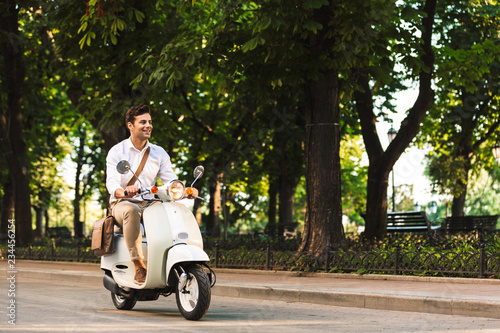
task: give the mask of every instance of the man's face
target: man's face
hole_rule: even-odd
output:
[[[127,125],[130,131],[131,136],[142,140],[146,140],[150,138],[152,129],[153,128],[152,124],[151,115],[148,113],[146,113],[135,117],[134,123],[129,122]]]

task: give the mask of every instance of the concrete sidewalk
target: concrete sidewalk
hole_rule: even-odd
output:
[[[268,271],[216,269],[217,282],[212,291],[213,295],[222,296],[300,302],[349,307],[456,315],[493,318],[500,319],[500,279],[450,278],[382,275],[370,275]],[[102,272],[97,264],[16,260],[16,274],[17,281],[27,278],[80,283],[102,284]],[[7,261],[1,261],[0,266],[3,276],[7,276],[8,268]]]

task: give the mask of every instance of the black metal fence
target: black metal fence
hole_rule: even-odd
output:
[[[487,277],[500,278],[500,253],[487,253],[483,244],[478,251],[460,253],[451,251],[437,252],[415,251],[404,251],[397,247],[392,251],[373,250],[369,251],[330,251],[319,253],[272,250],[270,245],[263,249],[225,249],[216,245],[206,250],[211,260],[211,265],[216,268],[241,268],[263,270],[283,270],[320,272],[345,272],[398,274],[474,277],[482,278]],[[67,247],[35,247],[15,248],[15,259],[90,262],[99,262],[99,258],[87,247],[66,248]],[[7,258],[8,249],[0,248],[0,258]]]
[[[402,251],[397,247],[394,252],[382,251],[329,251],[321,253],[282,251],[272,251],[268,248],[264,251],[250,251],[215,249],[208,252],[214,267],[263,269],[268,270],[289,270],[306,271],[376,273],[395,274],[464,276],[462,277],[500,277],[500,253],[487,253],[482,245],[479,251],[463,253],[452,252],[434,253],[422,251],[418,252],[408,251]]]
[[[15,258],[18,259],[37,260],[60,261],[92,262],[99,262],[100,258],[94,255],[94,252],[88,247],[15,247]],[[8,250],[0,247],[0,258],[7,258],[8,254]]]

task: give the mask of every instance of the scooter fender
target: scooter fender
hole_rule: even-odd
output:
[[[199,247],[194,245],[180,244],[169,249],[167,254],[166,277],[166,281],[169,281],[169,276],[172,272],[172,268],[175,264],[183,262],[207,262],[211,260],[206,253]]]

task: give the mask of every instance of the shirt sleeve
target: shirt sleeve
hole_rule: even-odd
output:
[[[121,187],[121,175],[116,169],[116,167],[119,162],[119,155],[116,148],[112,148],[108,153],[106,160],[106,187],[111,197],[111,202],[115,195],[115,191]]]

